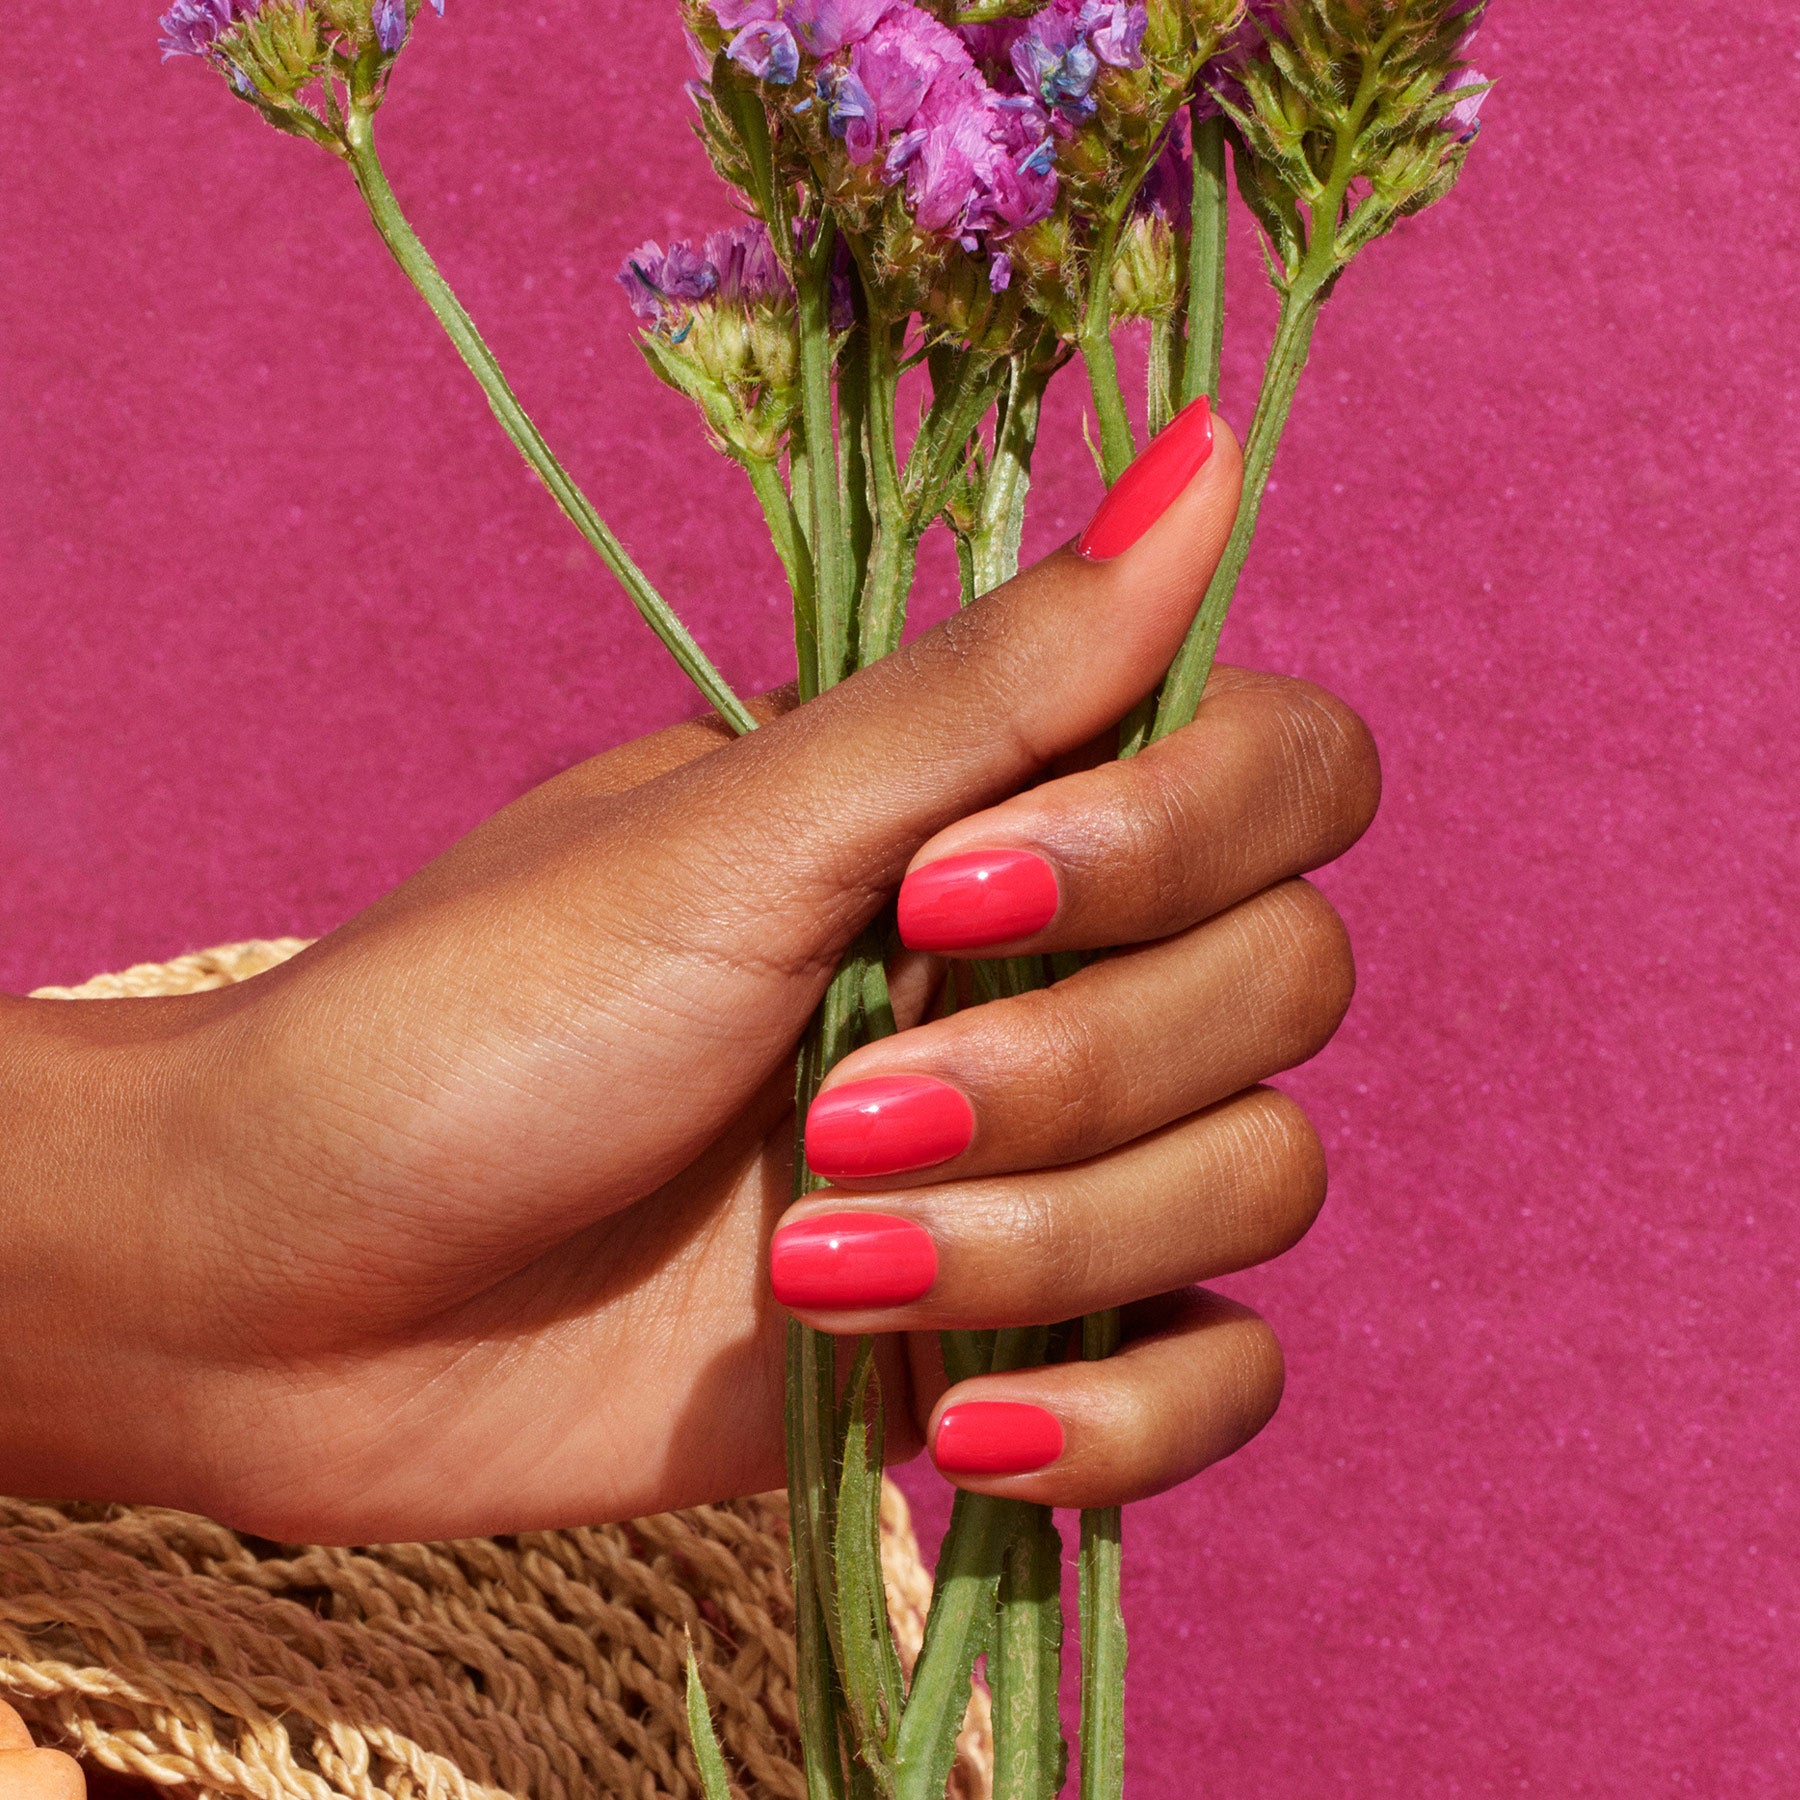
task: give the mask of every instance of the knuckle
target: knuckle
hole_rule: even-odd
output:
[[[1037,1135],[1055,1160],[1072,1160],[1106,1137],[1116,1124],[1116,1057],[1108,1052],[1098,1018],[1076,998],[1053,989],[1020,996],[1007,1004],[1017,1009],[1013,1020],[1022,1068],[1030,1070],[1037,1118]]]
[[[1164,921],[1186,923],[1193,915],[1196,899],[1216,886],[1217,871],[1210,867],[1207,851],[1210,836],[1199,828],[1195,790],[1182,769],[1170,759],[1136,758],[1121,766],[1125,784],[1119,816],[1123,834],[1119,860],[1130,864],[1132,884],[1145,899],[1150,916]]]
[[[1089,1247],[1077,1237],[1069,1211],[1058,1206],[1046,1186],[1028,1183],[1014,1191],[1006,1261],[1017,1272],[1012,1291],[1034,1321],[1055,1319],[1067,1310],[1069,1297],[1085,1286],[1091,1275]]]

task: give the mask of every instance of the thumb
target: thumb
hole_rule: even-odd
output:
[[[1177,652],[1220,559],[1237,511],[1243,467],[1237,440],[1200,399],[1177,417],[1124,474],[1082,536],[935,629],[832,691],[684,773],[707,797],[696,809],[712,847],[687,865],[688,895],[718,923],[744,903],[756,916],[760,950],[792,966],[833,956],[895,886],[917,847],[952,821],[1014,792],[1056,756],[1075,749],[1121,718],[1153,688]],[[746,893],[742,876],[750,855],[759,871],[755,893]]]

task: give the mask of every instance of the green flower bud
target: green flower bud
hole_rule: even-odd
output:
[[[1141,213],[1129,218],[1121,232],[1112,272],[1112,309],[1116,318],[1172,319],[1180,299],[1182,271],[1181,249],[1171,222],[1157,213]]]

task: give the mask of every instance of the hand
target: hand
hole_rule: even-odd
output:
[[[85,1800],[86,1784],[80,1764],[60,1751],[35,1748],[30,1733],[15,1710],[0,1700],[0,1800]]]
[[[841,954],[906,873],[975,850],[1027,847],[1054,879],[1055,915],[1010,950],[1138,945],[1042,993],[921,1024],[936,964],[910,957],[895,985],[913,1028],[850,1059],[831,1084],[923,1075],[965,1097],[972,1138],[937,1168],[855,1181],[793,1214],[874,1210],[930,1234],[936,1281],[913,1301],[807,1313],[829,1329],[902,1332],[883,1347],[891,1455],[912,1454],[947,1402],[1013,1397],[1052,1412],[1067,1446],[1038,1473],[957,1478],[1070,1505],[1125,1499],[1184,1478],[1258,1430],[1280,1393],[1279,1351],[1253,1315],[1185,1285],[1275,1255],[1305,1231],[1324,1192],[1319,1145],[1292,1103],[1254,1084],[1318,1050],[1349,1002],[1352,966],[1336,916],[1296,875],[1341,853],[1369,822],[1379,781],[1367,734],[1343,706],[1302,683],[1222,674],[1192,727],[1124,766],[1080,767],[1172,657],[1222,547],[1238,497],[1238,448],[1223,432],[1211,460],[1137,544],[1104,564],[1064,550],[884,663],[736,743],[706,725],[676,728],[575,768],[498,814],[403,887],[288,964],[234,990],[169,1000],[6,1003],[0,1014],[9,1208],[0,1242],[0,1484],[11,1490],[162,1501],[284,1539],[370,1542],[607,1520],[780,1485],[784,1313],[769,1288],[769,1238],[790,1204],[792,1052]],[[1129,1302],[1126,1350],[1112,1362],[987,1378],[943,1397],[936,1328],[1058,1319]],[[943,872],[909,881],[907,906],[924,920]]]

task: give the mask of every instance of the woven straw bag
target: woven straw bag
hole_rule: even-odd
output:
[[[433,1544],[340,1549],[273,1544],[170,1509],[0,1501],[0,1695],[23,1715],[41,1744],[70,1749],[92,1766],[167,1789],[259,1800],[700,1800],[700,1783],[687,1740],[683,1683],[688,1644],[694,1645],[738,1794],[748,1800],[806,1800],[795,1722],[793,1615],[784,1497],[767,1496],[609,1526]],[[114,998],[200,991],[251,977],[305,947],[299,939],[233,945],[39,994],[44,998]],[[930,1591],[903,1497],[888,1483],[880,1518],[889,1605],[905,1667],[917,1657]],[[987,1698],[978,1688],[961,1736],[951,1800],[987,1800],[992,1770]]]

